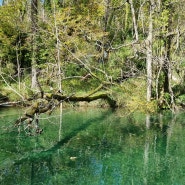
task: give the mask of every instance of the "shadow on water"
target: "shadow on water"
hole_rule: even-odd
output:
[[[20,139],[15,139],[19,137],[12,129],[8,132],[4,132],[1,136],[1,141],[6,142],[10,142],[11,144],[10,145],[6,144],[6,145],[1,147],[1,150],[6,150],[6,146],[7,148],[8,146],[7,151],[11,153],[11,155],[16,155],[16,151],[20,157],[20,152],[24,154],[18,159],[11,159],[6,158],[2,165],[0,165],[0,184],[8,185],[9,184],[18,184],[22,181],[26,184],[36,184],[40,182],[45,182],[47,178],[47,176],[53,176],[54,174],[54,168],[52,162],[52,154],[56,155],[58,149],[62,150],[62,147],[66,144],[79,133],[85,130],[94,123],[101,122],[108,117],[111,113],[110,111],[104,111],[101,115],[100,117],[95,117],[88,119],[85,120],[83,124],[78,124],[80,125],[70,132],[62,139],[55,144],[50,148],[45,150],[41,150],[36,152],[33,151],[27,152],[25,154],[17,149],[18,141]],[[25,174],[30,174],[30,180],[23,176],[22,179],[19,179],[19,176],[21,176],[23,170]],[[37,141],[37,138],[33,138],[33,140]]]
[[[105,119],[110,115],[110,111],[109,111],[105,113],[99,118],[93,118],[88,120],[83,124],[75,130],[74,130],[62,139],[55,144],[55,145],[48,149],[40,152],[33,153],[31,152],[28,156],[24,157],[21,159],[15,161],[14,164],[17,165],[25,162],[26,161],[34,162],[47,159],[46,160],[50,159],[51,155],[57,150],[62,148],[61,147],[69,141],[74,137],[80,132],[85,130],[86,129],[94,123],[103,121]]]

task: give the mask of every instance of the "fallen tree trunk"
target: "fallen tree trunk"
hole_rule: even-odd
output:
[[[96,95],[84,96],[77,96],[73,95],[69,96],[58,94],[45,94],[47,100],[48,99],[55,99],[59,101],[59,102],[64,101],[68,101],[77,102],[82,101],[89,102],[94,101],[100,99],[106,100],[107,102],[110,106],[110,107],[115,108],[117,107],[116,101],[108,94],[106,93],[100,93]]]
[[[54,94],[46,93],[43,99],[38,99],[34,101],[30,107],[25,111],[24,115],[17,120],[16,119],[15,126],[21,127],[19,126],[24,125],[25,125],[24,130],[27,131],[28,129],[28,134],[31,135],[32,135],[32,130],[35,130],[35,132],[40,134],[42,131],[43,130],[39,128],[39,120],[38,118],[41,113],[45,113],[47,112],[50,114],[54,109],[56,107],[61,103],[65,101],[70,101],[75,102],[84,101],[89,102],[100,99],[106,100],[110,107],[115,108],[117,107],[116,101],[107,93],[99,93],[95,95],[90,94],[85,96],[76,96],[74,95],[68,96],[60,94]],[[31,124],[34,123],[36,124]]]

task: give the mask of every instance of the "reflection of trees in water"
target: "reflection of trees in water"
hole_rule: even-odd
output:
[[[144,178],[143,180],[145,185],[149,184],[148,183],[147,181],[148,173],[149,163],[148,165],[149,155],[149,146],[150,148],[149,136],[146,135],[144,149]],[[150,116],[148,113],[146,116],[146,130],[150,129],[151,124],[150,121]]]
[[[43,161],[37,162],[39,163],[31,162],[30,164],[31,168],[30,183],[31,185],[38,184],[40,182],[48,182],[50,178],[50,177],[54,175],[54,172],[51,160],[51,157],[50,159],[46,161],[46,160],[42,162]]]
[[[152,119],[150,115],[146,115],[146,127],[148,131],[148,135],[147,133],[145,138],[144,153],[144,178],[143,180],[144,184],[150,184],[158,182],[170,184],[171,182],[171,169],[169,163],[169,156],[170,158],[169,150],[170,140],[172,135],[173,127],[176,121],[176,116],[175,116],[171,118],[170,116],[169,120],[164,120],[167,118],[161,114],[159,114],[157,118],[158,119],[152,120]],[[151,129],[155,131],[151,133],[150,131]],[[153,171],[149,170],[153,168]],[[152,150],[152,155],[151,153]]]
[[[27,154],[21,158],[14,161],[12,163],[12,160],[10,164],[8,167],[7,166],[5,171],[9,171],[10,172],[5,174],[7,175],[0,176],[2,180],[2,181],[5,185],[10,184],[15,181],[15,183],[19,184],[21,182],[27,182],[30,178],[30,183],[33,184],[37,184],[40,182],[46,183],[49,179],[48,178],[54,175],[54,169],[53,164],[58,165],[56,161],[53,161],[53,158],[56,153],[57,150],[62,148],[63,147],[73,138],[79,133],[82,131],[86,130],[88,127],[94,123],[99,123],[106,119],[107,117],[111,115],[109,111],[108,111],[104,113],[103,112],[101,117],[99,118],[94,118],[88,119],[85,123],[81,125],[76,129],[74,130],[50,148],[46,150],[42,150],[39,152],[31,152]],[[61,165],[65,165],[68,164],[64,161],[63,161],[59,164]],[[58,158],[54,159],[57,160]],[[14,172],[16,173],[11,173]]]
[[[92,181],[96,184],[124,184],[125,181],[128,184],[152,184],[164,182],[171,185],[170,176],[170,166],[168,162],[170,154],[170,141],[174,123],[176,118],[166,117],[165,115],[155,116],[146,115],[145,127],[133,117],[121,119],[117,117],[113,120],[109,113],[106,113],[99,118],[95,118],[89,119],[65,137],[59,141],[50,148],[46,150],[39,148],[40,152],[36,152],[25,154],[21,159],[14,161],[14,165],[8,168],[9,171],[13,172],[14,178],[10,172],[6,177],[3,175],[4,184],[15,181],[18,185],[21,182],[28,182],[33,185],[41,183],[46,184],[58,182],[65,184],[87,184]],[[72,156],[76,157],[73,161],[69,159]]]

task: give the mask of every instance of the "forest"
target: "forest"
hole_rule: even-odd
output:
[[[184,184],[185,178],[185,90],[185,0],[0,0],[0,185],[18,185],[22,184],[36,185],[40,184],[57,185],[63,184],[72,185],[119,185],[132,184],[155,185]]]
[[[91,102],[98,99],[98,103],[93,106],[110,106],[114,108],[124,108],[130,111],[140,110],[146,112],[153,112],[158,110],[169,109],[173,111],[185,107],[185,71],[184,73],[185,65],[184,54],[185,44],[185,4],[183,0],[64,0],[45,0],[41,1],[37,0],[3,0],[0,11],[0,106],[11,104],[32,107],[31,111],[25,116],[32,116],[39,112],[40,113],[52,110],[63,102],[73,106],[88,105],[79,102]],[[24,117],[21,121],[28,118]]]

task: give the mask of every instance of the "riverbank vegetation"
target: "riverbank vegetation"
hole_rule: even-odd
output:
[[[9,1],[4,0],[0,10],[0,101],[3,106],[5,102],[19,102],[20,105],[37,105],[41,107],[47,100],[47,104],[48,109],[52,109],[64,101],[69,103],[74,102],[77,107],[79,101],[84,101],[88,102],[101,99],[98,104],[100,106],[123,107],[131,111],[139,109],[146,112],[151,112],[162,109],[169,109],[173,110],[178,107],[184,107],[185,98],[184,83],[185,76],[184,69],[184,47],[185,32],[184,23],[185,19],[184,14],[185,6],[183,1],[179,0],[148,0],[150,1],[142,0],[138,1],[134,0],[121,1],[113,0],[80,0],[76,1],[70,0],[46,0],[42,1],[34,0],[29,1],[25,0]],[[44,100],[40,104],[40,98]],[[39,100],[39,104],[34,102]]]

